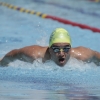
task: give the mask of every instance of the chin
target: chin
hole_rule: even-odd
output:
[[[58,64],[60,67],[64,67],[65,63],[60,63]]]

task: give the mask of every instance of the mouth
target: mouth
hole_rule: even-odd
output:
[[[62,65],[65,61],[65,59],[63,58],[59,58],[59,61]]]

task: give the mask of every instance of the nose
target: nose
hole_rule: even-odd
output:
[[[64,53],[62,49],[59,53],[60,56],[64,56]]]

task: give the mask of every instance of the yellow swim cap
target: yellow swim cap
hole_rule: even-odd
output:
[[[49,47],[51,47],[52,44],[57,43],[69,43],[71,46],[71,39],[69,34],[65,29],[61,28],[56,28],[52,33],[50,37],[49,43]]]

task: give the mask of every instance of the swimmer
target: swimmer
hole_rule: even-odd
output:
[[[73,57],[79,60],[81,60],[88,63],[89,62],[93,62],[97,65],[99,66],[100,62],[100,53],[96,51],[94,51],[88,48],[80,46],[81,47],[72,48],[71,43],[71,38],[67,30],[66,30],[62,28],[56,28],[52,33],[50,37],[49,44],[49,46],[45,47],[44,47],[37,45],[27,46],[19,49],[15,49],[7,53],[0,61],[0,66],[8,66],[9,63],[15,61],[15,60],[19,60],[27,62],[32,63],[38,58],[42,58],[42,62],[46,62],[47,60],[51,60],[55,62],[58,66],[63,67],[66,63],[67,65],[67,63],[71,56],[72,57]]]

